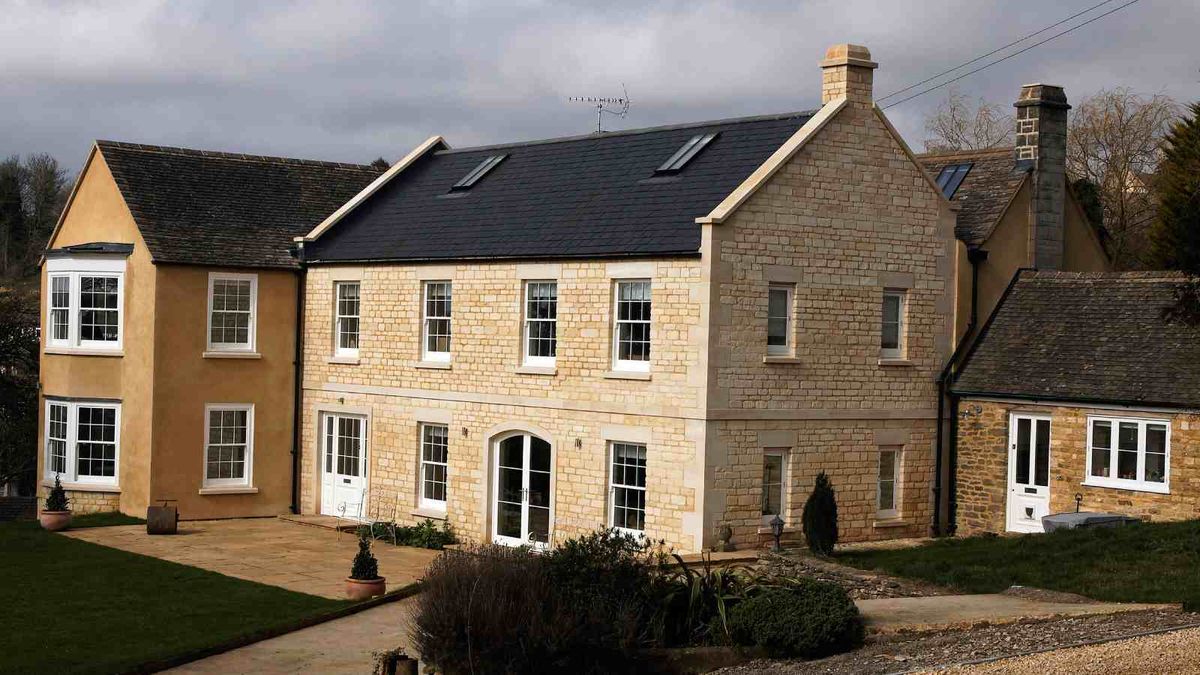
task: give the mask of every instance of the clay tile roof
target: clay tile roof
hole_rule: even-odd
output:
[[[1014,151],[1012,147],[948,153],[931,153],[918,156],[919,160],[935,178],[947,165],[969,163],[973,166],[951,199],[959,208],[955,237],[969,245],[978,245],[986,239],[1027,174],[1027,170],[1014,168]]]
[[[205,151],[100,140],[96,143],[126,202],[155,262],[246,267],[297,267],[288,250],[294,236],[303,235],[377,177],[381,171],[369,166]]]
[[[1200,407],[1200,328],[1164,320],[1163,309],[1174,305],[1175,291],[1185,277],[1173,272],[1070,273],[1022,270],[988,322],[951,388],[955,393],[1089,402],[1107,402],[1195,408]]]

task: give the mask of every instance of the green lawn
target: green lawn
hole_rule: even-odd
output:
[[[100,512],[74,515],[70,525],[70,529],[77,529],[126,525],[145,524],[146,520],[113,511],[115,512]]]
[[[45,532],[32,522],[0,523],[0,617],[0,673],[108,673],[128,670],[144,663],[219,644],[241,636],[336,610],[350,604],[227,577],[208,571],[117,550]]]
[[[1097,600],[1156,602],[1200,602],[1200,520],[1172,523],[1146,523],[1117,528],[1062,531],[1041,535],[944,539],[913,549],[838,554],[838,561],[860,568],[878,570],[904,577],[918,578],[970,593],[999,592],[1014,584],[1080,594]]]

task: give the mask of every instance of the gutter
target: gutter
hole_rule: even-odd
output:
[[[304,250],[302,244],[297,244],[292,251],[300,266],[297,274],[295,333],[295,348],[293,365],[294,381],[293,422],[293,440],[291,452],[291,498],[290,511],[294,514],[300,514],[299,500],[301,443],[302,439],[302,375],[303,353],[303,321],[305,304],[306,270],[304,263]]]
[[[969,248],[967,252],[972,269],[970,310],[969,321],[963,336],[955,348],[938,377],[938,403],[936,441],[934,496],[934,505],[932,529],[935,537],[944,535],[941,520],[942,494],[943,448],[945,429],[945,409],[949,383],[954,367],[960,356],[971,342],[978,325],[978,281],[980,265],[987,260],[988,252],[980,248]],[[947,527],[944,533],[951,535],[955,532],[957,448],[957,415],[958,399],[952,396],[951,407],[950,444],[948,450],[949,467],[947,480],[950,497],[947,510]]]

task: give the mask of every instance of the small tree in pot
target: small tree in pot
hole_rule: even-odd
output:
[[[811,551],[819,555],[828,555],[832,553],[838,537],[837,508],[835,494],[828,476],[822,471],[817,476],[813,492],[805,503],[802,517],[803,529],[807,544]]]
[[[386,579],[378,574],[378,562],[371,550],[371,538],[366,528],[359,528],[359,549],[353,561],[351,575],[347,579],[346,593],[351,600],[363,600],[376,596],[384,594],[386,590]]]
[[[69,501],[61,484],[60,477],[56,474],[54,485],[46,498],[44,507],[39,514],[39,521],[42,527],[49,531],[59,531],[65,529],[69,526],[72,517],[72,513],[69,508]]]

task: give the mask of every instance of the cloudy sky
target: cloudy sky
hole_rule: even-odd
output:
[[[568,96],[619,96],[623,82],[634,104],[626,119],[606,118],[606,129],[616,129],[812,108],[819,104],[819,61],[829,44],[851,42],[867,45],[878,63],[875,94],[880,97],[1094,5],[1101,0],[794,0],[635,2],[623,0],[386,2],[109,0],[93,2],[0,0],[0,155],[48,152],[77,169],[94,138],[363,163],[381,155],[393,161],[430,134],[442,134],[453,147],[591,132],[595,114]],[[1009,104],[1025,81],[1060,83],[1074,101],[1103,87],[1125,86],[1144,93],[1164,93],[1185,101],[1200,98],[1200,6],[1193,0],[1141,0],[1128,8],[957,83],[964,94]],[[886,111],[914,147],[921,148],[923,117],[945,93],[940,90]],[[1129,1],[1116,0],[1088,17]]]

